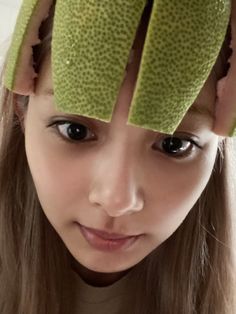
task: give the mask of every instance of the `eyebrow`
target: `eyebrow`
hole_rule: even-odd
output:
[[[210,120],[210,121],[214,121],[214,113],[207,107],[202,104],[198,103],[200,102],[195,101],[189,108],[186,113],[186,115],[188,114],[201,117],[204,117]],[[43,95],[50,96],[54,96],[54,92],[53,88],[48,88],[43,89]],[[79,114],[78,116],[80,116]]]

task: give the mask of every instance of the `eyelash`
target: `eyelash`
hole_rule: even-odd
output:
[[[169,156],[172,158],[178,159],[182,159],[186,158],[192,154],[196,147],[200,149],[202,149],[202,147],[192,138],[188,136],[175,135],[171,136],[172,135],[168,135],[164,137],[163,138],[162,144],[167,139],[177,139],[181,141],[190,143],[190,146],[188,146],[187,150],[184,151],[184,153],[173,155],[175,154],[168,153],[161,149],[161,148],[156,149]],[[59,125],[63,125],[67,124],[70,125],[74,125],[82,127],[90,131],[90,128],[86,126],[87,125],[79,122],[75,122],[66,120],[59,120],[51,123],[47,126],[52,128],[56,131],[56,135],[62,140],[71,144],[76,144],[74,143],[78,142],[82,143],[87,142],[92,140],[82,140],[69,139],[62,135],[60,131],[59,130]],[[97,138],[95,136],[91,138],[93,140]],[[87,137],[87,133],[86,131],[86,135]]]

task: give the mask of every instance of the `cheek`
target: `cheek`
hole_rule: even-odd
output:
[[[58,144],[56,147],[55,141],[49,140],[39,132],[37,133],[32,129],[25,129],[25,140],[26,152],[29,166],[35,186],[40,203],[45,214],[53,225],[58,227],[62,222],[71,221],[78,209],[78,199],[81,203],[86,195],[86,186],[88,186],[88,179],[89,175],[88,171],[90,162],[89,158],[82,155],[80,157],[77,154],[76,163],[72,153],[71,155],[68,151],[58,149]]]
[[[213,141],[202,156],[202,157],[188,163],[179,164],[179,163],[162,161],[162,166],[153,171],[153,167],[148,176],[148,180],[150,188],[146,190],[146,206],[149,210],[142,217],[144,225],[149,226],[149,229],[152,234],[162,242],[166,239],[179,227],[202,193],[208,182],[211,175],[215,160],[217,149],[217,141]]]

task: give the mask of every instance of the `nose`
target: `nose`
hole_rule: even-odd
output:
[[[129,157],[119,154],[115,154],[106,154],[106,157],[98,160],[96,166],[93,171],[93,176],[94,180],[89,195],[89,202],[95,207],[106,212],[106,214],[112,217],[119,217],[119,216],[132,214],[141,211],[144,205],[144,201],[142,191],[139,185],[136,168],[137,168]]]

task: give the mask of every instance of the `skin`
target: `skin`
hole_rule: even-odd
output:
[[[128,67],[126,76],[120,89],[111,123],[107,123],[94,119],[83,117],[68,116],[57,109],[53,97],[48,91],[53,88],[51,69],[50,55],[45,59],[40,71],[34,96],[30,96],[28,107],[24,115],[25,148],[29,165],[41,205],[46,216],[76,261],[74,268],[87,283],[98,286],[105,286],[115,282],[119,279],[168,238],[181,224],[203,191],[211,175],[220,138],[212,131],[213,121],[212,117],[216,94],[215,89],[216,83],[213,74],[209,77],[194,104],[177,129],[176,134],[180,138],[186,135],[198,137],[201,149],[193,145],[191,156],[184,155],[179,159],[169,155],[161,146],[167,135],[142,128],[126,125],[131,101],[138,72],[144,37],[141,33],[137,35],[134,45],[135,52],[133,61]],[[81,234],[75,220],[88,227],[129,235],[143,234],[129,249],[115,251],[111,253],[98,251],[90,246]],[[55,127],[48,127],[54,115],[59,115],[58,120],[67,120],[87,126],[88,134],[83,143],[79,141],[67,142],[69,124],[60,125],[61,138]],[[185,140],[181,144],[185,148]]]

